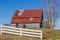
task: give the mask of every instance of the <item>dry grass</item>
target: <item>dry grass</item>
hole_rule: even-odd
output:
[[[40,40],[40,38],[38,38],[26,37],[25,36],[21,37],[16,35],[4,34],[2,35],[0,35],[0,40]]]
[[[39,29],[43,31],[43,40],[60,40],[60,30],[56,30],[44,29]],[[36,38],[28,37],[23,37],[25,36],[22,37],[14,35],[6,34],[2,34],[4,35],[0,35],[0,40],[40,40],[40,38]]]
[[[54,30],[46,29],[42,29],[43,33],[43,40],[60,40],[60,30]]]

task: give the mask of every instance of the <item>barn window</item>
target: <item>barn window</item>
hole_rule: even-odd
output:
[[[26,28],[26,25],[24,23],[23,28]]]
[[[16,25],[17,28],[19,26],[17,22]]]

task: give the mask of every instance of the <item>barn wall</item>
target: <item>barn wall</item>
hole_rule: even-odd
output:
[[[19,27],[23,27],[23,25],[25,25],[27,29],[28,28],[40,28],[40,23],[30,23],[28,24],[19,24],[18,28]],[[16,24],[11,24],[11,26],[16,27]]]
[[[16,27],[16,24],[11,24],[12,27]]]
[[[26,26],[26,28],[39,28],[40,26],[40,24],[38,23],[33,23],[29,24],[25,24]]]

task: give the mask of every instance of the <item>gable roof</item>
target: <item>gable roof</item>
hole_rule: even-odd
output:
[[[13,17],[17,16],[18,17],[42,17],[42,9],[38,9],[36,10],[23,10],[25,11],[21,14],[23,15],[18,16],[18,14],[20,10],[17,10],[14,15]]]
[[[14,14],[12,18],[12,23],[21,23],[21,22],[41,22],[41,19],[42,19],[42,9],[36,9],[36,10],[18,10]],[[32,20],[32,18],[34,18],[34,20],[33,21],[29,21]],[[30,18],[31,18],[31,19]],[[29,19],[30,19],[30,20]]]

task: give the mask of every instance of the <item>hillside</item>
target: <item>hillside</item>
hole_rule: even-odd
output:
[[[44,29],[39,29],[43,31],[43,40],[60,40],[60,30],[56,30]],[[18,36],[14,35],[6,34],[2,34],[4,35],[0,35],[0,40],[41,40],[38,38],[26,37],[23,36],[23,37]]]

